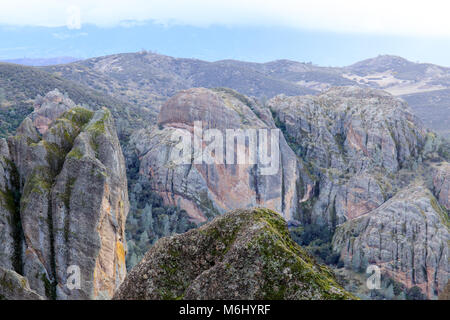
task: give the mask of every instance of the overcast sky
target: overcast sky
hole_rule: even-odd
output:
[[[66,26],[68,16],[79,10],[82,23],[94,24],[100,26],[112,26],[124,21],[136,21],[155,20],[162,23],[191,25],[196,26],[222,25],[255,26],[277,26],[347,32],[361,32],[404,35],[450,36],[449,0],[373,0],[369,1],[353,0],[342,1],[330,0],[206,0],[60,0],[1,0],[0,5],[0,23],[12,25],[57,26]]]
[[[291,32],[331,34],[376,37],[399,37],[403,39],[416,39],[439,42],[441,46],[446,41],[450,41],[449,1],[443,0],[373,0],[369,1],[353,0],[316,0],[312,1],[294,0],[110,0],[0,0],[0,25],[3,29],[0,33],[21,28],[37,27],[58,28],[58,32],[52,32],[53,36],[61,41],[74,37],[73,31],[81,31],[76,36],[90,36],[84,27],[88,26],[103,29],[133,28],[145,25],[158,25],[167,28],[180,27],[205,29],[212,28],[250,28],[267,30],[273,28]],[[9,48],[27,47],[19,37],[16,44],[8,40]],[[0,44],[0,55],[8,51],[4,44]],[[372,54],[386,53],[386,48],[382,46],[379,51]],[[430,46],[430,50],[437,50],[436,44]],[[0,34],[0,41],[7,36]],[[73,33],[66,33],[61,30],[67,30]],[[416,57],[422,59],[423,54]],[[124,46],[123,50],[131,49]]]

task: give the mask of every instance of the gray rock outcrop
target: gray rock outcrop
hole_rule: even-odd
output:
[[[5,239],[0,248],[0,267],[14,270],[26,278],[32,290],[48,299],[99,299],[110,298],[126,274],[125,260],[126,248],[124,229],[129,206],[126,180],[125,163],[111,114],[106,108],[94,112],[77,106],[57,91],[52,91],[41,100],[43,106],[23,121],[16,134],[0,144],[2,155],[0,185],[3,194],[0,210],[0,226],[6,231],[1,233]]]
[[[448,243],[450,241],[449,222],[447,213],[438,205],[437,201],[428,189],[418,186],[405,188],[378,208],[365,215],[338,226],[333,241],[334,249],[340,253],[345,266],[356,271],[365,271],[368,265],[373,264],[379,266],[384,274],[409,287],[418,286],[425,295],[435,299],[447,284],[450,275]]]
[[[262,206],[281,212],[287,220],[291,220],[296,210],[299,194],[297,180],[305,169],[298,161],[281,134],[279,138],[279,151],[277,153],[275,173],[268,175],[259,174],[263,165],[258,161],[238,164],[236,157],[233,164],[225,162],[226,157],[224,152],[224,162],[208,164],[204,161],[197,164],[189,158],[189,164],[174,164],[169,156],[174,152],[175,143],[171,139],[176,129],[182,129],[194,135],[194,122],[201,122],[203,130],[212,129],[218,130],[223,136],[223,142],[219,142],[225,148],[227,130],[243,130],[254,129],[256,134],[258,129],[266,129],[268,140],[271,140],[271,129],[276,129],[269,110],[261,108],[256,101],[248,99],[231,90],[220,89],[214,90],[197,88],[180,92],[166,103],[159,114],[157,127],[137,132],[133,138],[140,161],[140,174],[151,181],[152,188],[162,196],[167,204],[177,205],[186,210],[194,221],[201,222],[232,209]],[[248,139],[246,144],[239,144],[239,153],[248,155],[250,146]],[[309,180],[306,180],[301,187],[306,190]],[[192,159],[196,156],[193,148]]]
[[[354,297],[339,286],[328,268],[320,265],[290,238],[286,223],[280,215],[268,209],[257,208],[249,210],[238,210],[222,215],[206,225],[181,235],[160,239],[150,250],[145,257],[129,274],[115,295],[114,299],[142,300],[149,299],[271,299],[353,299]]]

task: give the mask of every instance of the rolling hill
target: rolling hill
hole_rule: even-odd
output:
[[[315,94],[335,86],[348,86],[353,85],[384,90],[398,97],[404,98],[425,124],[443,135],[450,136],[450,132],[447,128],[448,108],[450,101],[448,91],[450,87],[450,68],[424,63],[415,63],[397,56],[383,55],[362,61],[343,68],[317,66],[312,64],[286,60],[279,60],[266,63],[258,63],[229,60],[210,62],[194,59],[176,58],[143,51],[136,53],[126,53],[94,58],[63,65],[50,66],[42,68],[55,76],[70,80],[110,95],[119,100],[147,108],[157,112],[164,101],[180,90],[196,87],[214,88],[219,87],[228,87],[246,95],[264,99],[268,99],[278,94],[284,94],[289,96]]]
[[[39,95],[43,96],[50,91],[56,88],[60,91],[66,94],[77,104],[87,106],[91,108],[96,109],[106,106],[111,109],[116,120],[122,140],[126,138],[132,129],[138,126],[144,126],[143,122],[156,116],[151,111],[115,98],[96,90],[83,85],[46,72],[36,68],[6,63],[0,63],[0,137],[5,137],[15,132],[15,130],[24,118],[33,111],[34,99]]]

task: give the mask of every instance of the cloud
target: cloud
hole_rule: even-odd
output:
[[[178,24],[205,27],[213,25],[238,26],[276,26],[305,29],[351,33],[366,33],[377,34],[450,37],[450,20],[448,16],[450,5],[447,0],[429,0],[425,1],[411,0],[374,0],[368,1],[354,0],[243,0],[91,0],[3,0],[0,3],[0,24],[11,25],[25,25],[54,27],[66,26],[73,29],[79,29],[84,24],[92,24],[103,27],[118,26],[132,26],[149,20],[166,25]]]
[[[88,33],[84,32],[76,33],[73,34],[69,33],[59,32],[57,33],[53,33],[52,36],[57,39],[62,40],[64,40],[76,38],[86,36],[88,36]]]

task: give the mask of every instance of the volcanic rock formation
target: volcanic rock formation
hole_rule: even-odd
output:
[[[50,299],[93,299],[109,298],[126,275],[125,260],[126,245],[124,232],[126,218],[129,208],[124,160],[111,114],[106,108],[95,112],[79,107],[58,92],[54,91],[43,97],[40,105],[31,116],[23,121],[15,136],[0,141],[1,166],[0,185],[1,192],[0,223],[2,242],[0,248],[0,266],[14,271],[26,278],[31,289],[41,296]]]
[[[115,295],[115,299],[300,299],[351,299],[354,297],[344,290],[336,283],[332,274],[328,268],[320,265],[290,238],[286,223],[280,215],[268,209],[258,208],[249,210],[238,210],[225,214],[200,228],[181,235],[160,239],[150,250],[145,257],[129,274]]]

